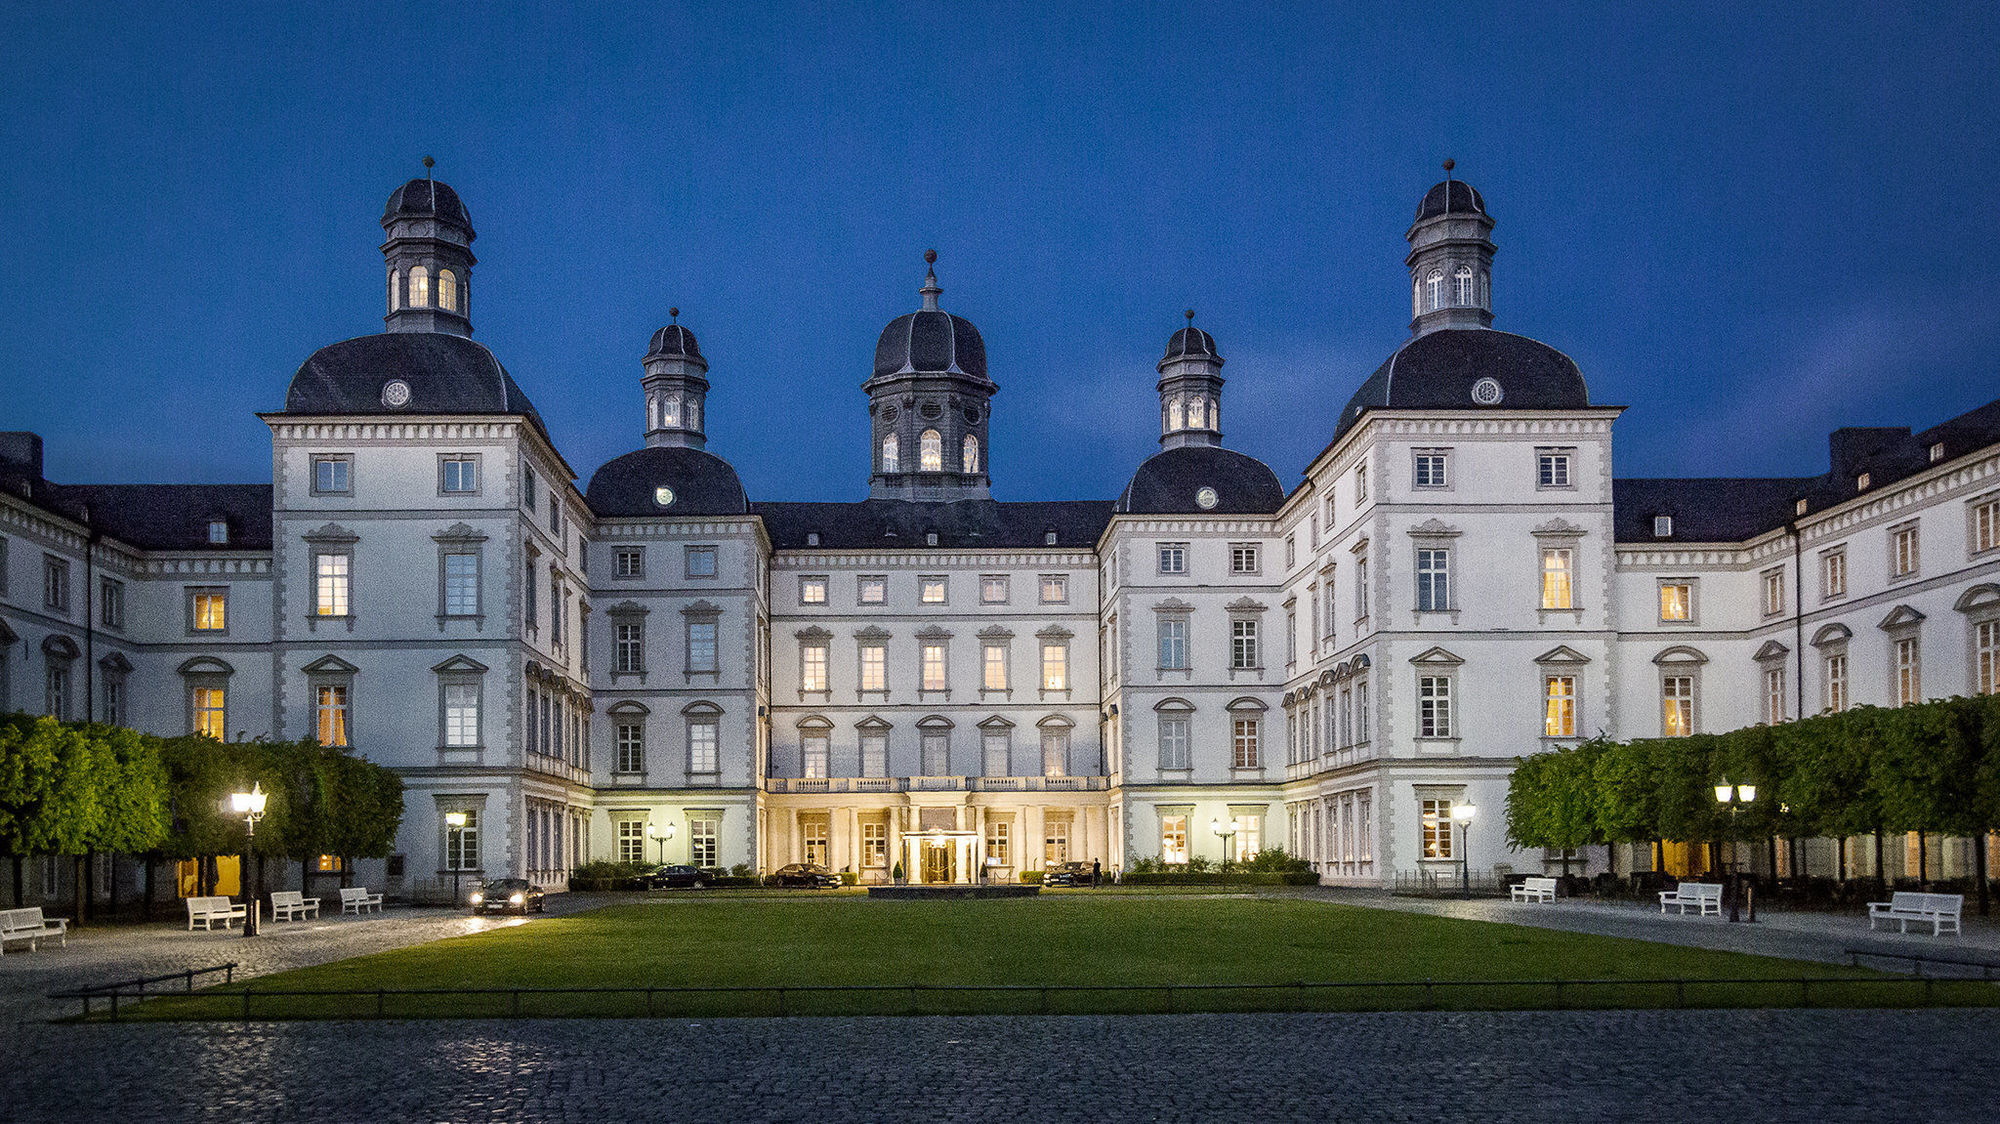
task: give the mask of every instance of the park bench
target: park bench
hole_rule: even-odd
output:
[[[343,914],[352,912],[358,914],[371,907],[379,913],[382,908],[383,896],[379,893],[372,894],[364,887],[339,888],[339,893]]]
[[[67,919],[45,919],[39,906],[0,911],[0,953],[4,953],[4,945],[10,941],[27,942],[31,950],[38,951],[40,940],[52,936],[58,937],[61,945],[66,947]]]
[[[1662,914],[1671,905],[1677,906],[1683,916],[1690,906],[1695,907],[1700,915],[1720,915],[1723,886],[1719,884],[1684,882],[1674,889],[1661,891],[1659,895]]]
[[[1536,877],[1530,876],[1511,888],[1511,897],[1513,901],[1554,903],[1556,896],[1557,879],[1551,877]]]
[[[1959,933],[1963,899],[1963,895],[1897,891],[1889,902],[1872,902],[1868,904],[1871,931],[1879,919],[1897,920],[1900,932],[1907,932],[1907,925],[1912,921],[1932,924],[1934,936],[1941,935],[1945,924],[1950,924],[1954,933]]]
[[[246,915],[246,907],[234,904],[228,896],[194,896],[186,899],[188,918],[188,927],[191,932],[199,921],[204,930],[212,930],[213,923],[220,921],[227,930],[232,920],[243,920]]]
[[[306,899],[301,891],[275,891],[270,895],[273,912],[272,917],[274,921],[295,920],[304,920],[308,915],[317,918],[321,903],[320,898]]]

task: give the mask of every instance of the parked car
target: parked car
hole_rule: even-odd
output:
[[[544,889],[523,879],[495,879],[486,881],[469,896],[469,903],[475,913],[538,912],[544,911],[546,905]]]
[[[766,885],[784,887],[828,888],[842,885],[840,877],[823,866],[807,863],[792,863],[779,868],[766,877]]]
[[[1064,886],[1068,887],[1089,886],[1094,882],[1091,863],[1071,861],[1051,864],[1043,871],[1042,886]]]
[[[691,866],[679,864],[669,864],[660,866],[642,876],[644,887],[651,889],[665,889],[682,888],[699,890],[705,888],[711,880],[711,875],[706,871]]]

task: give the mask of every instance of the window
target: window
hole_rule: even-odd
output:
[[[1370,740],[1370,725],[1369,685],[1365,677],[1357,680],[1355,687],[1355,708],[1356,729],[1355,740],[1357,745],[1367,745]]]
[[[1785,611],[1785,591],[1784,572],[1780,567],[1765,571],[1762,575],[1763,601],[1763,615],[1770,616],[1779,614]]]
[[[823,576],[800,577],[799,595],[801,604],[825,604],[827,599],[827,578]]]
[[[1653,519],[1653,533],[1656,538],[1670,538],[1673,534],[1673,526],[1672,517],[1667,515],[1656,515]]]
[[[480,744],[480,694],[477,682],[444,682],[442,689],[444,728],[443,744],[448,747],[474,747]]]
[[[616,841],[617,855],[620,862],[636,864],[645,862],[645,821],[638,819],[622,819],[617,822]]]
[[[392,269],[389,273],[388,311],[392,313],[398,309],[399,287],[401,278],[399,271]]]
[[[1453,738],[1452,682],[1449,676],[1420,676],[1418,684],[1419,712],[1419,725],[1418,736],[1424,738]]]
[[[1945,455],[1945,446],[1943,442],[1937,442],[1929,445],[1928,458],[1931,463],[1936,463],[1944,459]]]
[[[949,732],[943,729],[927,729],[922,732],[920,742],[923,776],[941,776],[950,775]]]
[[[981,602],[987,604],[1006,604],[1009,598],[1009,581],[1006,575],[987,575],[980,578]]]
[[[192,733],[226,741],[226,688],[219,686],[198,686],[191,689]]]
[[[1872,485],[1872,477],[1870,473],[1863,472],[1856,477],[1856,487],[1857,491],[1865,491]]]
[[[1070,729],[1061,726],[1049,725],[1041,729],[1042,772],[1045,777],[1067,777],[1070,746]]]
[[[986,643],[983,650],[983,668],[982,683],[983,689],[991,691],[1003,691],[1008,689],[1007,664],[1007,645],[1003,643]]]
[[[1010,736],[1005,729],[992,729],[984,732],[981,739],[983,775],[989,777],[1003,777],[1009,775]]]
[[[533,469],[524,465],[522,477],[522,502],[524,507],[532,512],[537,505],[536,478]]]
[[[1052,815],[1045,818],[1044,827],[1045,838],[1044,851],[1044,864],[1051,865],[1069,861],[1069,853],[1068,846],[1071,822],[1067,817],[1061,818]]]
[[[1067,662],[1067,644],[1057,641],[1044,641],[1042,645],[1042,690],[1052,692],[1068,691]]]
[[[1982,621],[1975,626],[1975,693],[1982,695],[1990,695],[2000,691],[2000,621]]]
[[[942,472],[942,440],[938,430],[927,429],[920,436],[920,471],[931,472]]]
[[[1847,592],[1847,569],[1844,549],[1825,552],[1821,558],[1822,598],[1828,600],[1845,596]]]
[[[946,664],[946,645],[941,642],[926,642],[921,647],[921,689],[925,691],[948,691],[948,684]]]
[[[801,645],[801,669],[800,690],[805,693],[824,693],[828,691],[827,670],[827,647],[822,641]]]
[[[975,474],[980,471],[979,462],[979,443],[976,436],[968,434],[962,439],[961,472],[967,474]]]
[[[525,576],[523,588],[524,612],[524,623],[527,630],[531,632],[536,630],[539,621],[537,554],[530,548],[525,565]]]
[[[1556,450],[1537,450],[1537,487],[1545,489],[1571,487],[1571,456],[1569,452]]]
[[[53,611],[67,613],[70,604],[69,562],[51,555],[45,555],[45,607]]]
[[[1918,571],[1919,559],[1918,525],[1913,523],[1891,530],[1892,544],[1891,577],[1898,578],[1914,575]]]
[[[1785,672],[1782,667],[1769,667],[1763,671],[1764,701],[1764,720],[1767,724],[1776,725],[1786,720],[1786,693]]]
[[[947,580],[944,576],[925,576],[920,578],[920,602],[928,604],[941,604],[946,602]]]
[[[1419,801],[1422,836],[1422,858],[1428,860],[1450,860],[1455,858],[1453,824],[1451,813],[1453,804],[1452,800],[1424,799]]]
[[[1414,456],[1414,486],[1418,488],[1445,488],[1448,484],[1448,453],[1440,450],[1426,450],[1416,452]]]
[[[1250,543],[1239,543],[1230,545],[1230,570],[1232,574],[1243,575],[1254,575],[1260,572],[1260,553],[1258,544]]]
[[[1467,266],[1460,266],[1453,273],[1453,300],[1455,305],[1463,307],[1474,305],[1473,271]]]
[[[315,610],[317,616],[342,617],[350,614],[350,556],[343,553],[322,553],[315,556],[316,592]]]
[[[1235,670],[1253,670],[1261,667],[1258,638],[1258,622],[1250,619],[1237,619],[1232,621],[1231,638],[1231,667]]]
[[[718,772],[718,724],[713,716],[698,716],[689,718],[687,729],[688,739],[688,773],[696,775],[710,775]]]
[[[887,770],[887,736],[884,732],[869,730],[862,733],[860,737],[860,754],[861,776],[866,777],[885,777]]]
[[[473,455],[451,455],[440,458],[440,492],[446,494],[471,494],[478,492],[478,457]]]
[[[1985,500],[1974,505],[1971,510],[1972,520],[1972,532],[1970,536],[1973,553],[1982,553],[2000,546],[2000,498]]]
[[[989,865],[1006,867],[1011,865],[1010,852],[1010,822],[1002,820],[990,820],[987,825],[986,856]]]
[[[689,851],[690,865],[706,870],[718,869],[719,820],[710,816],[689,819]]]
[[[208,522],[208,542],[212,545],[226,545],[229,541],[229,525],[227,519],[213,519]]]
[[[1545,725],[1544,736],[1555,738],[1574,737],[1576,732],[1576,678],[1569,675],[1545,675]]]
[[[1160,574],[1185,574],[1187,570],[1186,561],[1187,543],[1161,543],[1158,549],[1158,565]]]
[[[1443,294],[1444,279],[1442,271],[1434,270],[1425,278],[1425,311],[1434,311],[1442,307],[1444,299]]]
[[[1914,636],[1895,640],[1893,649],[1895,681],[1896,705],[1906,705],[1918,702],[1922,699],[1918,641]]]
[[[1057,545],[1058,539],[1058,535],[1056,531],[1051,529],[1044,532],[1044,545],[1053,546]]]
[[[828,776],[829,733],[824,730],[806,730],[802,736],[802,776],[808,778],[822,778]]]
[[[429,274],[427,268],[421,264],[412,267],[409,276],[409,306],[418,308],[427,307],[431,304],[430,295]]]
[[[635,774],[644,772],[645,766],[644,725],[638,722],[622,722],[617,725],[615,733],[615,767],[618,772]]]
[[[124,623],[124,586],[121,581],[108,577],[100,578],[99,595],[99,624],[104,627],[122,630]]]
[[[887,691],[886,672],[886,647],[881,644],[865,644],[860,649],[860,690],[864,692],[883,692]]]
[[[892,433],[884,436],[881,447],[881,471],[886,474],[899,472],[898,442],[895,434]]]
[[[859,604],[881,604],[886,602],[886,576],[863,576],[858,579],[857,600]]]
[[[352,494],[352,457],[345,455],[321,455],[312,457],[313,480],[312,493],[318,495],[343,495]]]
[[[315,687],[316,701],[316,734],[320,745],[342,747],[350,745],[349,688],[340,684],[320,684]]]
[[[861,826],[862,862],[863,867],[879,868],[887,866],[887,824],[880,822],[863,822]]]
[[[1417,610],[1422,611],[1444,611],[1450,609],[1449,565],[1450,551],[1444,548],[1419,548],[1417,552]]]
[[[102,721],[109,725],[124,725],[126,716],[125,709],[125,673],[106,667],[101,674]],[[0,688],[4,688],[4,677],[0,677]]]
[[[1190,718],[1184,713],[1161,713],[1159,731],[1160,770],[1166,771],[1190,769]]]
[[[438,274],[437,283],[438,307],[446,311],[457,312],[459,307],[457,281],[455,274],[450,269],[441,269]]]
[[[1186,617],[1172,617],[1162,616],[1158,623],[1158,643],[1159,665],[1161,670],[1188,670],[1187,634],[1188,624]]]
[[[828,838],[830,825],[826,818],[817,817],[801,821],[805,861],[824,867],[828,861],[829,845]]]
[[[1543,548],[1542,553],[1542,584],[1541,607],[1545,609],[1573,609],[1573,578],[1572,574],[1573,548]]]
[[[622,621],[615,624],[614,669],[617,673],[632,674],[643,674],[645,670],[644,657],[644,624],[640,621]]]
[[[475,809],[451,809],[462,812],[465,818],[464,826],[453,830],[447,830],[444,854],[446,869],[459,871],[479,869],[479,811]]]
[[[621,578],[638,578],[644,576],[644,548],[625,548],[615,551],[615,576]]]
[[[1358,624],[1369,616],[1368,587],[1368,560],[1365,554],[1357,554],[1355,564],[1355,613]],[[1331,618],[1332,609],[1329,604],[1328,613]]]
[[[1188,860],[1188,817],[1184,814],[1161,814],[1161,862],[1168,864],[1185,864]]]
[[[1238,716],[1232,719],[1233,767],[1237,769],[1254,769],[1260,766],[1259,744],[1260,738],[1260,720],[1254,717]]]
[[[1827,656],[1824,661],[1825,710],[1837,713],[1847,709],[1849,699],[1847,657],[1844,653],[1835,653]]]
[[[473,617],[479,615],[479,555],[473,552],[453,551],[442,555],[443,595],[443,612],[446,617]]]
[[[712,621],[690,622],[687,629],[688,650],[687,657],[687,671],[691,673],[713,673],[717,671],[717,625]]]
[[[1693,733],[1694,680],[1692,676],[1682,675],[1669,675],[1662,678],[1663,718],[1663,737],[1683,737]]]
[[[1662,582],[1659,587],[1660,599],[1660,620],[1664,622],[1685,622],[1693,620],[1692,585],[1687,582]]]
[[[1355,497],[1357,507],[1366,501],[1368,496],[1368,483],[1367,466],[1356,466],[1354,473]]]
[[[1044,604],[1063,604],[1068,602],[1068,584],[1067,575],[1041,575],[1040,580],[1040,601]]]
[[[693,579],[713,578],[717,576],[717,549],[713,546],[687,546],[685,553],[686,578]]]

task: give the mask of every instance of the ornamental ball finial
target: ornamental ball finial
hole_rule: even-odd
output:
[[[1443,163],[1444,170],[1448,173],[1452,171],[1455,167],[1455,161],[1448,157]]]
[[[923,256],[927,264],[934,264],[937,258],[937,252],[933,249],[927,249]]]
[[[1184,316],[1191,326],[1195,313],[1193,309],[1186,309],[1184,312]]]
[[[669,307],[670,317],[676,324],[679,311],[678,307]]]

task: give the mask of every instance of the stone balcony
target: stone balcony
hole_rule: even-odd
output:
[[[774,793],[807,794],[820,793],[886,793],[956,791],[979,792],[1072,792],[1103,791],[1109,789],[1109,778],[1102,776],[1034,776],[1002,777],[952,776],[767,778],[767,791]]]

